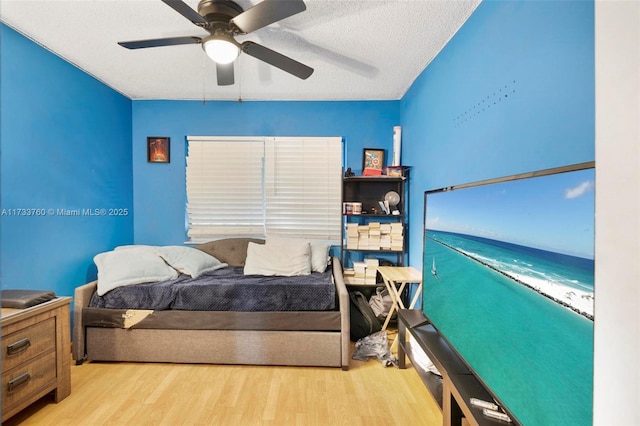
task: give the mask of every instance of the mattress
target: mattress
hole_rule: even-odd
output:
[[[138,284],[115,288],[100,297],[94,292],[89,306],[96,308],[153,310],[220,311],[253,312],[276,311],[323,311],[336,309],[336,293],[332,275],[332,268],[328,268],[326,272],[294,277],[245,275],[242,267],[229,267],[206,273],[195,279],[181,274],[177,279],[162,282]]]

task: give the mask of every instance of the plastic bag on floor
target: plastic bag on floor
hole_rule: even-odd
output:
[[[397,358],[392,355],[388,343],[387,335],[385,329],[358,340],[355,344],[355,349],[352,358],[356,360],[365,361],[369,360],[370,357],[376,357],[385,366],[397,365]]]
[[[369,303],[375,315],[382,321],[384,321],[392,305],[392,299],[387,289],[386,288],[378,287],[376,289],[376,293],[371,296]]]

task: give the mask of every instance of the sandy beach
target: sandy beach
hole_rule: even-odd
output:
[[[592,320],[594,311],[594,297],[593,293],[587,292],[555,282],[499,269],[491,264],[491,260],[478,255],[478,254],[455,248],[445,243],[438,241],[442,244],[447,246],[463,254],[504,275],[509,277],[564,306]]]
[[[593,298],[593,294],[560,284],[515,273],[503,272],[505,275],[509,275],[516,280],[543,294],[588,317],[593,318],[594,307]]]

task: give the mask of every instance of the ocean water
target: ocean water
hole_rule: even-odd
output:
[[[429,237],[464,253],[476,260],[505,273],[549,298],[593,320],[594,276],[594,260],[567,255],[480,237],[455,233],[438,231],[430,231]]]
[[[594,260],[562,254],[475,236],[439,231],[430,231],[429,235],[456,248],[464,251],[493,266],[503,270],[526,275],[536,279],[542,279],[561,284],[566,286],[593,293],[594,287]]]
[[[506,243],[458,234],[427,231],[425,238],[423,308],[428,317],[515,418],[524,425],[588,425],[592,424],[593,370],[593,320],[571,309],[525,284],[551,282],[559,300],[574,289],[576,294],[593,295],[593,261]],[[522,278],[521,283],[492,268],[505,270]],[[436,274],[432,274],[431,268],[435,258]]]

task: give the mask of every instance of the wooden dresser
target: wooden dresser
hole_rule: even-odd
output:
[[[2,347],[1,357],[2,365],[2,411],[1,420],[4,421],[48,393],[54,391],[55,402],[59,402],[70,394],[70,364],[71,360],[70,339],[70,297],[60,297],[53,300],[25,309],[2,308],[1,327],[2,337],[1,341]]]

